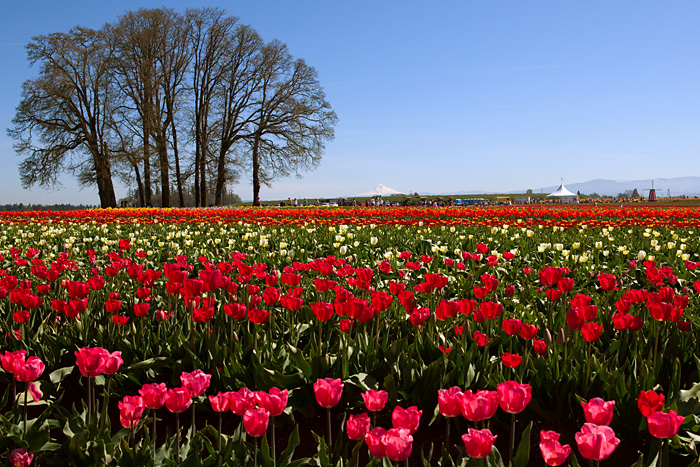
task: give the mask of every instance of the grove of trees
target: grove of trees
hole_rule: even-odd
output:
[[[315,69],[302,60],[293,58],[286,45],[276,39],[265,43],[255,30],[217,8],[190,9],[183,13],[164,8],[130,11],[98,30],[76,27],[69,31],[34,37],[27,47],[28,62],[39,67],[39,76],[25,82],[9,135],[15,140],[15,149],[23,158],[18,167],[23,186],[56,186],[60,173],[73,173],[83,186],[97,186],[102,208],[117,205],[113,183],[115,178],[136,189],[140,206],[152,206],[155,190],[162,206],[184,206],[188,187],[194,185],[195,206],[207,206],[207,194],[213,194],[214,205],[221,205],[228,186],[244,178],[252,181],[254,202],[258,205],[261,184],[269,185],[273,180],[317,167],[328,141],[332,140],[337,116],[326,99]]]

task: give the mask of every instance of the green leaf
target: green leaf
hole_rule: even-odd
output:
[[[521,439],[517,449],[516,454],[512,462],[512,467],[525,467],[529,464],[530,450],[530,435],[533,424],[532,420],[529,425],[523,431],[521,435]]]
[[[49,377],[51,382],[54,384],[58,384],[63,381],[66,377],[72,373],[75,367],[76,366],[71,366],[67,367],[61,368],[50,373]]]

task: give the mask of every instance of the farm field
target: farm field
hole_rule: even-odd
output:
[[[378,465],[587,465],[694,465],[700,462],[700,362],[698,355],[700,272],[700,211],[692,207],[638,205],[621,207],[377,208],[337,208],[141,209],[0,213],[0,354],[4,371],[0,372],[0,456],[19,465],[156,465]]]

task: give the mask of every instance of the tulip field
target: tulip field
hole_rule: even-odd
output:
[[[493,466],[586,465],[683,466],[700,464],[700,211],[691,208],[577,207],[137,209],[0,213],[0,459],[9,465],[222,466]]]

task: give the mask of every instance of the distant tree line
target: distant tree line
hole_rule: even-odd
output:
[[[15,151],[24,158],[18,166],[23,186],[57,186],[59,173],[73,173],[82,186],[97,186],[101,207],[117,206],[112,180],[116,178],[136,188],[140,206],[154,205],[154,190],[158,186],[161,206],[185,205],[186,184],[194,185],[194,205],[207,206],[207,193],[213,193],[215,205],[221,205],[226,186],[238,181],[244,172],[249,174],[253,185],[253,199],[258,201],[261,184],[269,185],[274,179],[314,168],[319,164],[326,142],[332,139],[337,118],[326,99],[315,69],[292,55],[281,41],[264,42],[255,30],[219,9],[191,9],[182,14],[166,8],[130,11],[98,30],[78,26],[65,33],[35,36],[26,48],[30,64],[39,66],[39,76],[23,83],[22,98],[8,133],[15,141]]]
[[[56,204],[52,205],[32,204],[15,203],[11,204],[0,205],[0,211],[59,211],[82,210],[95,208],[97,206],[91,205]]]

